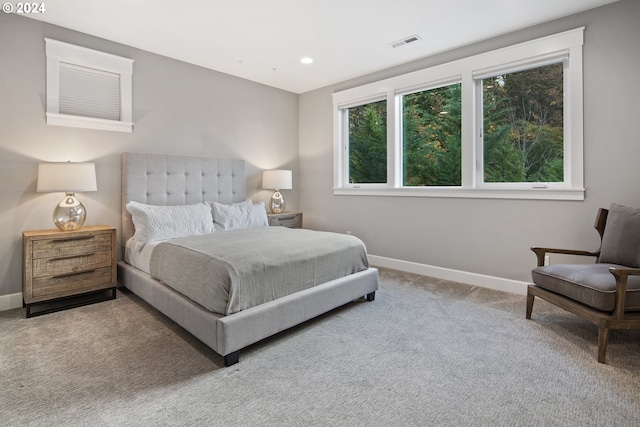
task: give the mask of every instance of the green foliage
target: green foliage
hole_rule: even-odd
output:
[[[543,67],[499,76],[483,80],[484,123],[484,182],[563,182],[563,64],[553,64]]]
[[[563,63],[488,78],[482,81],[483,99],[483,149],[484,181],[492,183],[527,182],[563,182]],[[462,85],[458,83],[402,96],[402,130],[403,186],[461,186],[461,106]],[[387,101],[378,101],[349,109],[349,180],[353,183],[387,183]]]
[[[381,101],[349,109],[349,179],[351,183],[387,183],[387,151],[386,134],[387,130],[386,121],[386,101]]]
[[[461,83],[447,86],[411,94],[403,96],[403,162],[404,186],[461,186]]]

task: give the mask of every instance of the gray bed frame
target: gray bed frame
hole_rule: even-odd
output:
[[[225,366],[229,366],[238,362],[240,350],[250,345],[364,296],[371,302],[378,287],[378,270],[373,268],[325,283],[231,315],[223,315],[211,312],[140,270],[120,260],[118,264],[118,282],[188,331],[223,357]],[[122,153],[122,230],[121,239],[124,253],[124,244],[135,232],[130,214],[124,209],[128,200],[154,205],[181,205],[209,201],[228,203],[246,200],[245,160],[152,154]]]

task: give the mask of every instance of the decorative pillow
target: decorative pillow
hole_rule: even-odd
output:
[[[203,203],[175,206],[162,206],[148,205],[132,201],[126,204],[126,208],[131,214],[135,229],[134,239],[140,244],[159,240],[210,233],[214,231],[211,209],[207,204]]]
[[[240,228],[246,228],[248,225],[248,221],[246,209],[252,205],[251,198],[244,201],[228,204],[216,202],[206,202],[210,207],[213,217],[214,229],[217,231],[221,231]]]
[[[223,231],[247,228],[268,226],[268,220],[266,214],[265,206],[262,202],[254,205],[250,199],[244,201],[230,204],[226,204],[215,202],[207,202],[211,207],[213,213],[214,229],[217,231]]]
[[[640,209],[628,207],[616,204],[612,204],[607,217],[606,225],[602,241],[601,251],[599,262],[606,263],[617,264],[635,268],[640,267]]]
[[[261,202],[254,204],[249,208],[251,220],[250,221],[250,227],[264,227],[269,226],[268,219],[264,202]]]

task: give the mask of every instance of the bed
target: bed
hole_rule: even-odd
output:
[[[177,252],[164,253],[165,259],[177,258],[184,265],[206,266],[211,269],[198,275],[200,268],[165,268],[163,280],[154,279],[151,274],[161,270],[165,261],[147,261],[148,268],[138,268],[131,265],[131,251],[135,246],[142,254],[145,245],[135,243],[136,231],[132,216],[126,206],[165,207],[178,210],[207,202],[215,206],[229,206],[242,205],[246,200],[245,165],[244,160],[185,156],[132,153],[122,153],[122,229],[123,260],[118,262],[118,282],[178,324],[223,357],[225,367],[238,363],[241,349],[362,297],[373,302],[378,285],[378,270],[367,265],[342,273],[337,278],[316,271],[318,265],[335,262],[335,255],[326,254],[316,255],[302,272],[288,275],[302,278],[299,285],[292,283],[287,291],[280,292],[273,283],[264,285],[270,287],[247,305],[225,302],[224,309],[198,298],[209,290],[200,286],[196,291],[190,284],[201,281],[203,276],[218,277],[219,268],[200,258],[184,259],[190,252],[202,258],[209,234],[217,239],[233,239],[235,245],[254,241],[267,233],[266,240],[301,238],[298,234],[320,234],[320,240],[335,237],[339,239],[337,244],[320,243],[322,247],[339,247],[350,242],[342,234],[285,229],[281,227],[265,227],[227,231],[216,230],[160,243],[147,253],[162,253],[172,245]],[[262,272],[241,282],[255,285],[256,277],[265,277],[277,282],[292,265],[288,264],[286,268],[274,273]],[[175,288],[168,285],[174,276],[186,276],[186,282]],[[222,251],[220,256],[226,259],[227,253],[241,252],[222,248],[210,251]],[[309,284],[305,276],[307,269],[317,283]],[[257,255],[272,251],[253,252]],[[232,266],[229,271],[238,270]],[[150,270],[155,264],[155,272]],[[270,264],[270,260],[261,263]]]

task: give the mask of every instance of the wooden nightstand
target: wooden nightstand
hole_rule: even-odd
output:
[[[116,294],[116,229],[105,226],[93,226],[74,231],[44,230],[23,232],[23,299],[28,317],[115,298]],[[33,313],[32,306],[47,304],[46,308]],[[68,300],[69,304],[61,304],[60,300]]]
[[[302,228],[302,218],[303,214],[300,212],[284,212],[279,214],[269,213],[267,214],[270,227],[271,226],[282,226],[290,228]]]

